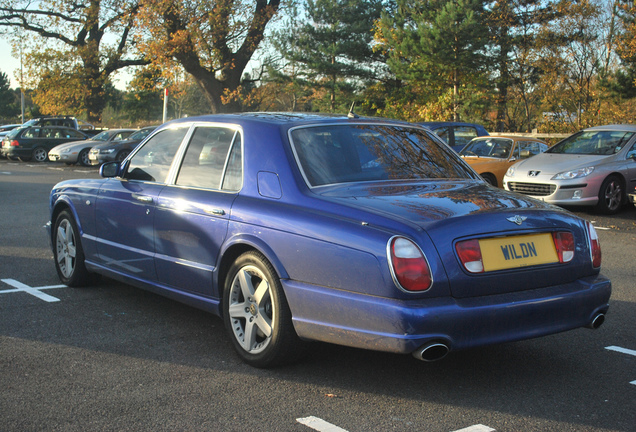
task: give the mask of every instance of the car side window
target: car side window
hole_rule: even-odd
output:
[[[84,135],[80,132],[76,130],[72,129],[68,129],[64,130],[64,138],[84,138]]]
[[[33,128],[26,129],[21,137],[26,138],[38,138],[40,135],[40,128],[38,127],[31,127]]]
[[[433,130],[435,134],[441,138],[442,140],[448,144],[449,142],[450,136],[450,132],[449,134],[450,128],[448,127],[442,127]]]
[[[636,143],[634,143],[626,155],[626,159],[629,159],[636,158]]]
[[[158,133],[146,142],[131,158],[126,172],[124,178],[131,180],[137,180],[157,182],[165,182],[166,178],[175,155],[189,128],[177,128],[175,129],[166,129]]]
[[[232,129],[217,127],[198,127],[194,131],[186,152],[176,180],[177,185],[220,190],[222,186],[222,181],[230,160],[230,149],[238,132]]]
[[[231,191],[239,191],[242,186],[242,181],[243,177],[242,172],[242,153],[241,142],[239,134],[237,133],[234,140],[229,158],[225,175],[222,187],[222,190]]]
[[[48,127],[44,127],[41,136],[47,138],[62,138],[62,131],[56,128]]]
[[[464,146],[470,142],[474,138],[478,136],[476,129],[472,127],[466,126],[456,126],[454,130],[455,144],[456,146],[460,145]]]

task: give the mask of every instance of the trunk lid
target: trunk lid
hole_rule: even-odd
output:
[[[559,208],[534,199],[497,189],[477,181],[436,181],[432,182],[355,185],[329,188],[321,193],[324,197],[389,218],[400,220],[425,233],[434,244],[449,282],[452,295],[458,298],[488,295],[525,290],[572,282],[578,279],[599,272],[591,267],[589,249],[584,221]],[[543,234],[544,239],[554,231],[565,231],[573,233],[575,244],[575,256],[568,264],[550,263],[527,265],[522,250],[510,249],[505,265],[509,268],[474,274],[467,271],[461,263],[456,252],[456,244],[464,240],[475,239],[479,240],[494,239],[495,247],[494,252],[503,254],[513,242],[515,236],[532,236],[517,238],[527,243],[533,242]],[[545,245],[538,253],[546,256]]]

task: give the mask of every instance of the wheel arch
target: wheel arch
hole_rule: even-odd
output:
[[[487,171],[485,172],[480,173],[480,175],[485,181],[489,181],[485,179],[488,178],[492,180],[495,187],[500,187],[499,183],[495,174]]]
[[[612,177],[616,177],[620,183],[621,189],[622,187],[621,194],[621,203],[624,205],[628,200],[627,184],[627,180],[622,172],[618,171],[612,171],[607,173],[599,184],[599,189],[597,192],[597,196],[600,194],[603,184],[608,178]]]
[[[282,263],[273,250],[264,242],[259,238],[249,235],[238,235],[226,241],[220,255],[217,274],[216,286],[218,290],[219,298],[223,297],[223,288],[227,274],[231,266],[238,257],[244,253],[251,251],[256,251],[262,254],[272,265],[277,274],[280,279],[287,279],[289,277]]]
[[[56,221],[60,213],[65,210],[69,210],[77,226],[79,232],[80,238],[83,232],[80,220],[76,211],[70,199],[65,196],[60,196],[55,202],[52,208],[51,213],[51,225],[53,229]]]

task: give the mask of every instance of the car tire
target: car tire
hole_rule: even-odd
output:
[[[130,151],[128,150],[123,150],[118,153],[117,154],[115,160],[118,162],[122,162],[130,153]]]
[[[89,154],[90,148],[86,148],[82,150],[81,151],[78,156],[78,162],[81,166],[88,167],[86,166],[91,166],[91,162],[88,156]]]
[[[66,285],[72,287],[84,286],[94,281],[95,277],[86,269],[84,252],[82,247],[78,228],[74,219],[68,210],[64,210],[58,216],[55,221],[52,232],[52,240],[55,264],[58,275],[61,281]]]
[[[223,298],[223,319],[233,345],[235,349],[244,362],[255,367],[264,368],[272,367],[297,360],[302,353],[303,344],[296,334],[292,324],[291,313],[285,297],[279,277],[271,264],[263,255],[256,251],[249,251],[239,256],[230,268],[225,279]]]
[[[481,177],[489,184],[495,187],[498,187],[496,178],[492,174],[488,173],[483,173],[485,174],[481,174]]]
[[[43,147],[37,147],[32,151],[32,155],[31,159],[34,161],[39,163],[44,162],[48,160],[48,151]]]
[[[619,212],[623,204],[626,200],[621,180],[617,176],[611,175],[604,180],[599,190],[598,202],[595,208],[598,213],[609,215],[615,214]]]

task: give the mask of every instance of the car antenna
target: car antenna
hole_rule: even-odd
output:
[[[354,101],[351,105],[349,112],[347,115],[348,118],[352,119],[359,118],[359,117],[355,112],[354,114],[354,109],[356,102]]]

